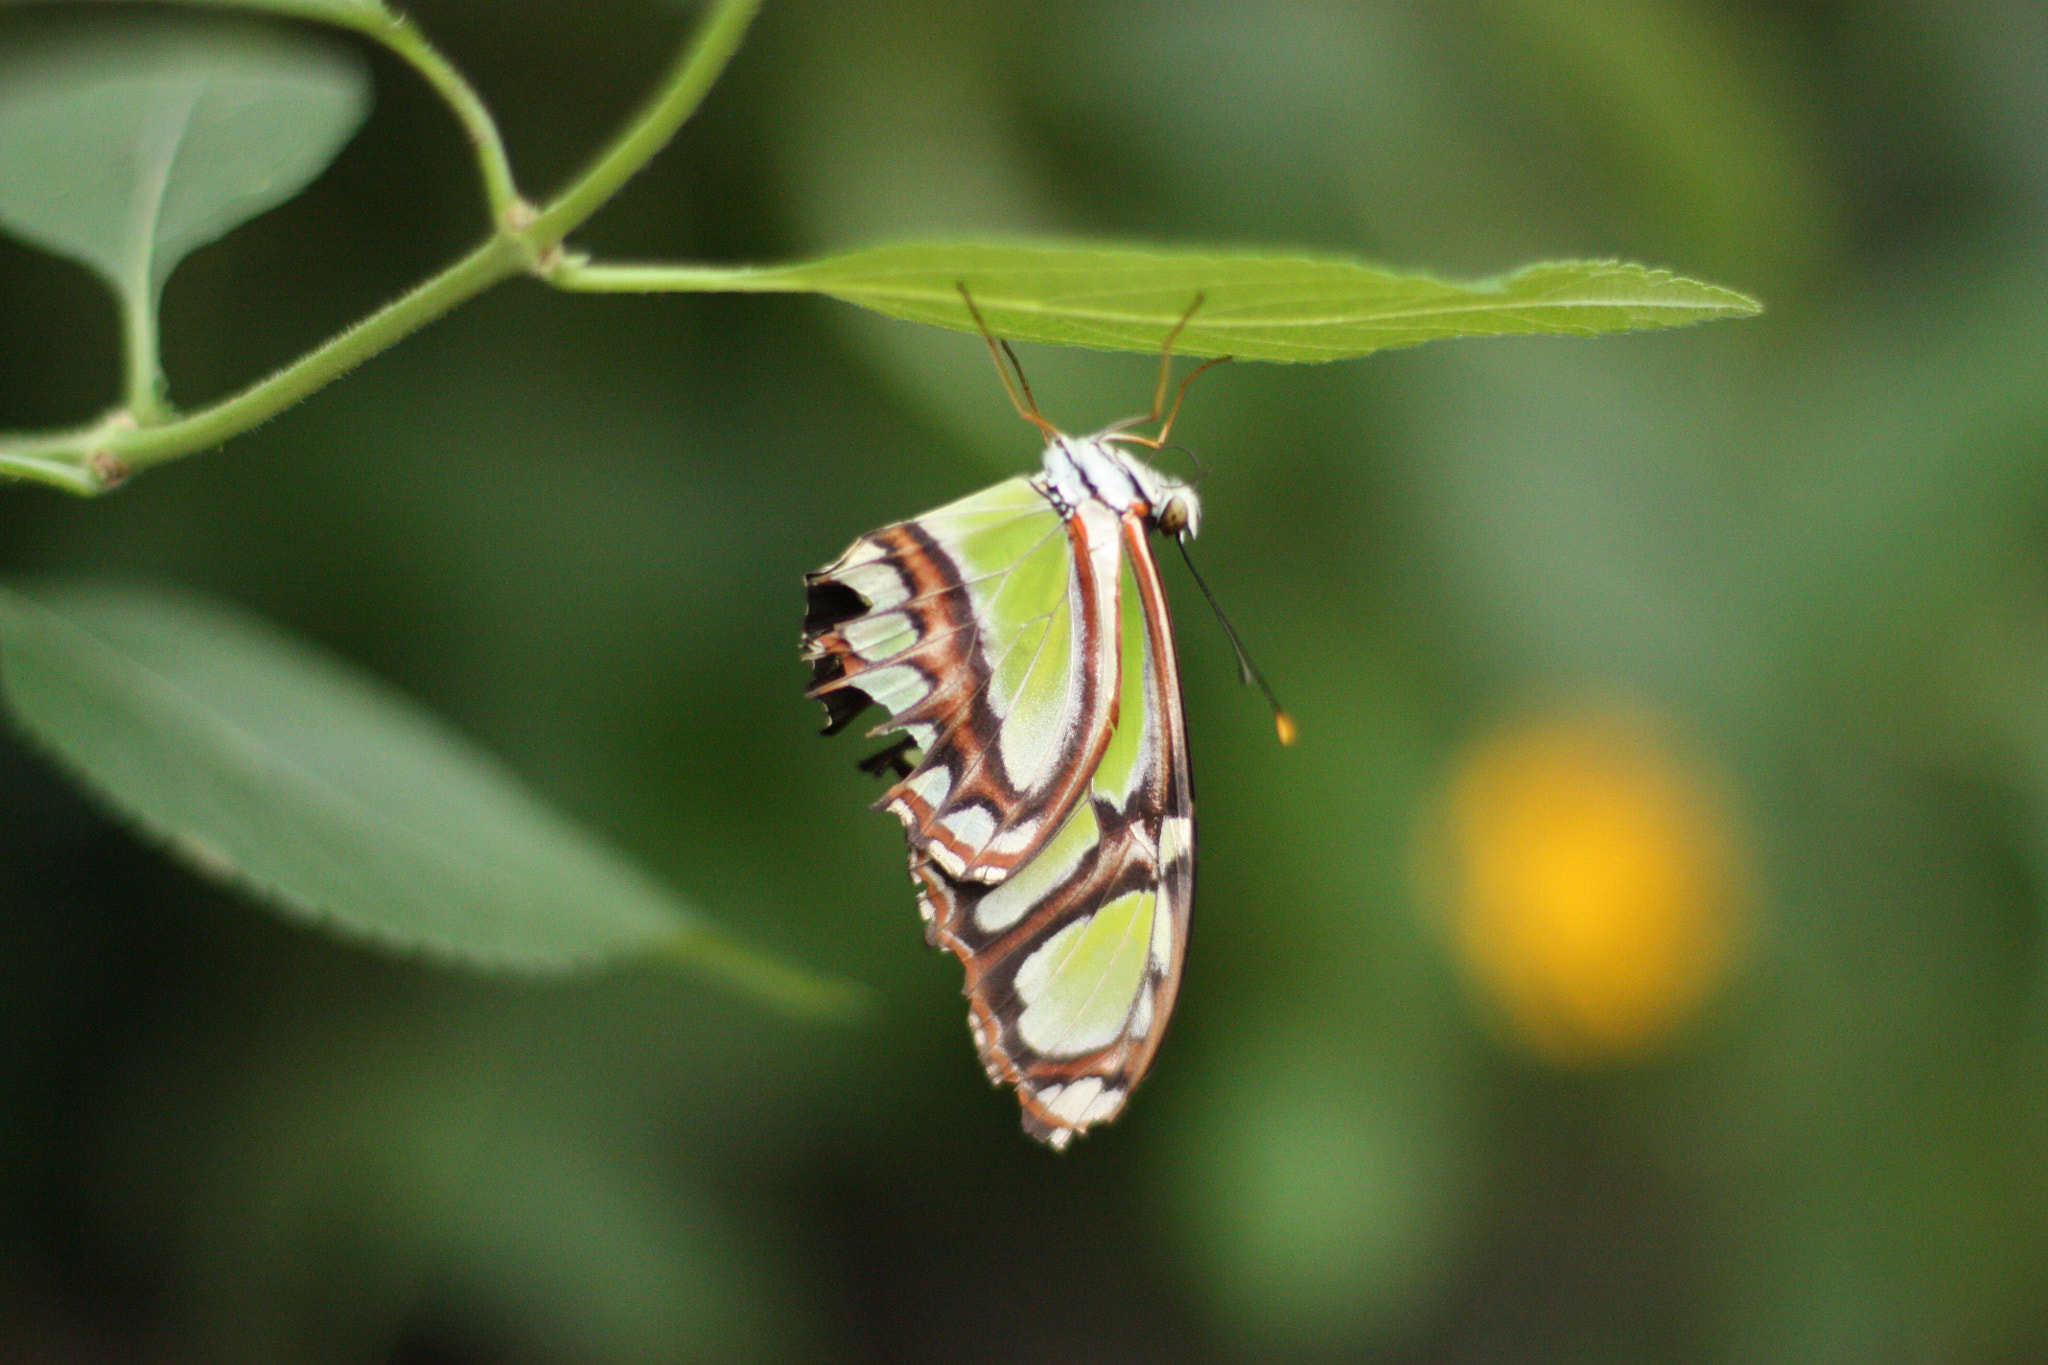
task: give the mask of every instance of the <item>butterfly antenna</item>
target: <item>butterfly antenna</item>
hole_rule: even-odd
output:
[[[1217,598],[1193,563],[1185,536],[1176,538],[1184,560],[1232,644],[1239,668],[1241,684],[1258,686],[1272,709],[1278,739],[1283,746],[1293,746],[1299,731],[1290,713],[1282,706],[1270,685],[1251,659],[1239,634],[1224,612]]]
[[[1160,371],[1151,411],[1136,424],[1142,425],[1160,420],[1161,414],[1165,412],[1165,419],[1156,436],[1126,438],[1155,451],[1164,448],[1188,388],[1196,378],[1210,369],[1233,358],[1228,355],[1214,357],[1199,366],[1184,378],[1175,394],[1170,411],[1166,405],[1166,394],[1170,382],[1173,346],[1186,326],[1205,301],[1205,293],[1197,292],[1187,309],[1169,331],[1162,345]]]
[[[963,281],[957,281],[956,286],[969,312],[987,344],[1000,381],[1019,415],[1040,429],[1049,440],[1058,437],[1059,431],[1040,412],[1018,358],[1007,340],[995,337]]]

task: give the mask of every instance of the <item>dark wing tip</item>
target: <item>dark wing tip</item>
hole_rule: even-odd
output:
[[[803,630],[803,646],[807,655],[814,651],[820,638],[844,623],[865,614],[871,605],[850,587],[821,573],[806,575],[807,599]],[[830,736],[843,730],[874,703],[871,696],[856,686],[849,685],[820,690],[846,676],[839,645],[828,644],[814,657],[810,693],[823,703],[828,719],[822,733]]]
[[[825,708],[828,722],[821,733],[828,736],[839,733],[875,703],[871,696],[857,686],[849,684],[823,691],[817,690],[824,685],[838,680],[844,673],[842,661],[836,655],[825,655],[814,662],[811,695],[815,696]]]
[[[916,747],[914,739],[907,735],[900,738],[886,748],[857,763],[857,769],[878,779],[888,772],[894,771],[898,779],[908,779],[912,774],[914,766],[907,754]]]
[[[807,575],[807,603],[803,629],[807,642],[843,623],[865,614],[872,605],[844,583],[817,575]]]

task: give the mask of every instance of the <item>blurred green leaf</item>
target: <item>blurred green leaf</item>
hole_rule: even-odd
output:
[[[170,8],[238,10],[272,13],[287,17],[329,22],[359,29],[367,18],[396,22],[399,16],[379,0],[167,0]],[[29,0],[0,0],[0,6],[25,3]]]
[[[250,888],[295,916],[390,949],[423,953],[478,967],[547,971],[658,949],[724,973],[787,1005],[829,1005],[832,988],[731,943],[660,886],[540,803],[494,761],[381,684],[233,609],[180,593],[72,585],[0,594],[0,684],[27,730],[113,804],[202,870]]]
[[[285,30],[157,15],[114,26],[65,24],[31,35],[0,53],[0,227],[98,270],[133,309],[149,309],[163,282],[186,254],[294,195],[320,173],[353,134],[369,107],[367,70],[352,51]],[[326,5],[271,6],[304,11],[362,9],[337,2]]]
[[[198,7],[263,11],[291,17],[331,22],[358,28],[365,18],[376,18],[396,22],[398,16],[379,0],[176,0],[177,3]]]
[[[1755,314],[1761,305],[1737,292],[1618,261],[1536,264],[1492,280],[1460,285],[1335,257],[1205,253],[1081,245],[930,243],[870,248],[804,264],[747,272],[742,288],[816,291],[895,317],[971,331],[976,327],[959,294],[964,283],[995,332],[1019,340],[1152,352],[1200,294],[1204,300],[1174,344],[1183,353],[1275,361],[1329,361],[1451,337],[1521,334],[1592,335]]]
[[[1504,59],[1519,69],[1517,79],[1548,89],[1556,106],[1546,115],[1540,93],[1530,114],[1544,129],[1532,142],[1586,139],[1591,173],[1620,195],[1607,211],[1646,224],[1618,240],[1660,242],[1698,265],[1778,278],[1812,264],[1840,231],[1820,179],[1812,137],[1796,120],[1799,79],[1785,64],[1791,59],[1736,10],[1695,0],[1634,0],[1626,4],[1585,4],[1570,0],[1514,0],[1474,11]],[[1575,205],[1583,213],[1605,194],[1594,194]]]
[[[1211,1094],[1228,1093],[1232,1102],[1205,1105],[1175,1130],[1180,1147],[1166,1177],[1172,1188],[1202,1192],[1174,1205],[1183,1227],[1174,1244],[1204,1281],[1203,1305],[1252,1358],[1320,1359],[1382,1345],[1408,1331],[1422,1307],[1445,1296],[1468,1251],[1479,1156],[1472,1134],[1471,1100],[1455,1064],[1435,1038],[1375,1053],[1321,1019],[1264,1020],[1242,1039],[1232,1039],[1213,1061]]]

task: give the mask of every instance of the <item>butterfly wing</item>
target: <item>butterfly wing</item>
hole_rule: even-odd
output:
[[[991,1080],[1016,1086],[1027,1132],[1059,1149],[1091,1125],[1114,1117],[1153,1059],[1176,999],[1188,935],[1194,876],[1193,804],[1178,674],[1167,605],[1141,520],[1123,517],[1118,533],[1125,552],[1118,593],[1121,670],[1118,725],[1089,779],[1088,792],[1031,860],[998,887],[962,881],[913,852],[912,868],[931,937],[957,954],[966,966],[971,1028]]]
[[[966,968],[971,1028],[991,1079],[1016,1086],[1028,1132],[1056,1147],[1116,1112],[1151,1062],[1176,996],[1192,904],[1194,832],[1181,700],[1166,603],[1141,517],[1087,501],[1063,518],[1035,481],[1020,478],[860,538],[837,563],[810,576],[804,651],[815,667],[811,694],[827,706],[827,734],[846,727],[872,701],[891,714],[873,733],[900,732],[922,755],[878,803],[903,819],[928,939],[958,955]]]
[[[1117,518],[1099,505],[1064,520],[1033,480],[1018,477],[909,521],[864,535],[832,566],[811,575],[803,651],[815,666],[811,694],[825,704],[832,734],[874,702],[891,714],[873,733],[901,732],[922,757],[877,803],[900,817],[913,850],[954,878],[991,884],[1004,880],[1029,859],[1075,807],[1113,732],[1118,676],[1115,604],[1119,555]]]

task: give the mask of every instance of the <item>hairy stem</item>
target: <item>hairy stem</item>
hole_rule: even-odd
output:
[[[500,133],[486,105],[459,72],[429,42],[411,18],[402,18],[396,23],[363,24],[359,30],[376,39],[414,67],[447,103],[462,125],[475,154],[494,225],[503,227],[520,199]]]
[[[550,284],[565,291],[599,293],[700,292],[803,292],[806,286],[791,281],[787,271],[777,267],[729,267],[650,263],[593,264],[571,257],[543,271],[541,276]]]
[[[219,403],[170,423],[134,432],[107,443],[109,451],[131,474],[218,444],[265,421],[499,281],[521,272],[527,261],[520,247],[503,235],[494,236],[459,261],[268,378]]]
[[[542,210],[529,235],[548,246],[562,239],[613,195],[661,149],[701,102],[733,56],[759,8],[761,0],[718,0],[697,36],[639,116],[574,182]]]

